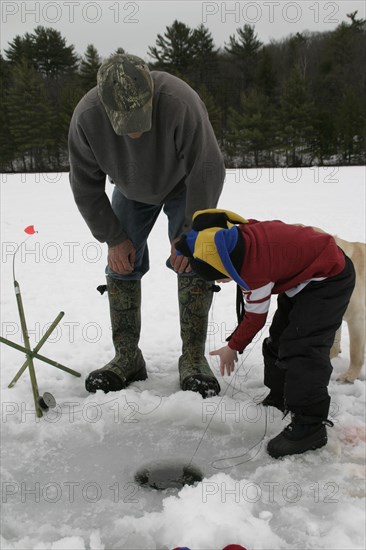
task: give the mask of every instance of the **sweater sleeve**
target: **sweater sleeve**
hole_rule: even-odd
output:
[[[114,213],[107,195],[105,192],[105,186],[106,174],[100,169],[90,146],[81,126],[73,119],[71,122],[69,133],[70,182],[75,201],[80,212],[94,237],[101,242],[107,242],[109,246],[113,246],[127,239],[128,237]]]
[[[206,109],[202,103],[202,110],[187,109],[185,113],[183,123],[176,136],[176,144],[178,156],[184,159],[186,175],[185,182],[187,192],[185,221],[183,231],[188,231],[191,227],[193,214],[197,210],[216,207],[222,190],[225,177],[225,168],[222,154],[220,150],[213,130],[208,117]]]
[[[270,305],[272,288],[274,287],[274,283],[271,282],[263,286],[248,293],[244,293],[245,305],[245,311],[243,319],[233,334],[228,344],[231,349],[242,352],[248,344],[251,342],[257,333],[264,327],[267,317]]]

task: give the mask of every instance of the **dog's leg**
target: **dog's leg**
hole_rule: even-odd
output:
[[[360,372],[364,363],[365,343],[365,335],[366,323],[364,318],[353,318],[347,320],[350,340],[350,365],[347,371],[338,377],[338,380],[344,382],[349,382],[353,383],[355,379],[359,377]]]
[[[342,326],[340,326],[335,335],[335,337],[333,345],[330,351],[330,359],[332,359],[338,356],[341,351],[341,340]]]

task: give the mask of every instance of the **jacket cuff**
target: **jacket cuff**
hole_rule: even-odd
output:
[[[107,240],[106,242],[109,248],[117,245],[122,243],[128,239],[127,233],[123,232],[118,235],[118,236],[111,240]]]

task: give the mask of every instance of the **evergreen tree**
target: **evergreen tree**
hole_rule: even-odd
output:
[[[8,104],[11,84],[10,80],[11,76],[10,67],[10,63],[5,60],[0,53],[0,94],[1,99],[0,120],[0,171],[3,172],[13,169],[13,161],[15,157],[15,145],[10,132],[12,121],[9,114]]]
[[[356,16],[357,16],[358,10],[356,10],[356,11],[349,14],[347,14],[347,16],[351,21],[351,27],[356,30],[361,32],[365,31],[366,24],[366,20],[364,19],[357,19]]]
[[[209,92],[205,86],[206,85],[201,85],[197,90],[198,93],[205,105],[207,109],[210,121],[217,139],[222,142],[222,130],[221,111],[220,107],[213,96]]]
[[[79,69],[81,85],[84,90],[87,91],[96,86],[96,82],[97,74],[99,68],[101,64],[101,59],[98,53],[96,48],[90,43],[87,47],[85,54],[80,63]]]
[[[203,88],[208,92],[210,96],[214,95],[217,84],[219,78],[217,73],[218,59],[218,49],[215,48],[214,41],[211,32],[202,24],[193,30],[191,41],[191,50],[192,58],[190,67],[186,71],[192,84],[195,89],[200,90]]]
[[[276,100],[277,96],[278,80],[271,51],[272,48],[268,47],[263,47],[260,53],[256,74],[255,83],[255,87],[262,91],[264,95],[273,100]]]
[[[18,36],[9,44],[9,48],[6,52],[12,72],[12,85],[7,105],[12,121],[11,135],[14,140],[17,156],[22,158],[23,169],[35,170],[43,167],[49,169],[57,168],[61,157],[65,158],[65,139],[68,130],[59,122],[62,116],[61,97],[65,88],[75,86],[79,77],[76,71],[78,59],[73,46],[67,46],[66,41],[56,29],[38,26],[32,34],[27,33],[24,37]],[[29,77],[29,84],[28,89],[26,84]],[[23,107],[17,109],[17,103]]]
[[[25,62],[16,65],[13,71],[13,86],[7,101],[9,117],[11,121],[10,134],[14,141],[16,157],[21,159],[24,171],[44,170],[47,166],[48,155],[52,146],[52,125],[55,114],[48,100],[43,80],[37,72]]]
[[[14,65],[26,61],[29,66],[34,66],[36,69],[35,55],[34,40],[34,36],[27,33],[22,38],[19,34],[9,43],[9,48],[4,50],[8,61]]]
[[[322,165],[326,164],[328,159],[337,152],[337,130],[333,114],[326,109],[321,104],[316,104],[315,109],[314,117],[312,122],[314,130],[313,136],[310,142],[310,148],[312,156],[318,165]]]
[[[344,96],[346,88],[350,85],[354,86],[360,95],[365,94],[366,78],[366,29],[364,21],[355,19],[355,14],[350,14],[351,24],[343,22],[332,32],[325,37],[324,45],[321,51],[321,56],[319,72],[319,78],[321,82],[320,86],[324,92],[322,100],[333,110],[336,109]]]
[[[228,151],[231,157],[236,159],[236,163],[240,162],[240,166],[257,166],[269,165],[273,143],[274,112],[273,107],[268,97],[257,90],[253,90],[248,94],[242,96],[239,111],[231,107],[229,111],[229,129],[227,138],[228,144]]]
[[[366,107],[365,103],[361,101],[356,91],[352,86],[348,86],[345,90],[344,97],[336,116],[336,126],[339,148],[342,160],[346,164],[352,164],[352,160],[356,163],[365,162],[365,141],[366,119]]]
[[[174,74],[181,75],[191,65],[193,56],[192,47],[192,41],[193,33],[192,29],[182,22],[175,20],[171,26],[167,26],[164,35],[158,34],[155,47],[149,47],[149,55],[155,60],[154,67],[166,70]]]
[[[237,28],[238,40],[235,35],[231,35],[229,39],[229,45],[225,45],[225,49],[232,57],[237,62],[237,66],[240,72],[240,76],[238,78],[238,83],[241,91],[243,90],[246,92],[252,87],[254,83],[256,67],[258,60],[259,54],[262,48],[262,44],[255,33],[255,27],[245,24],[243,28]]]
[[[199,68],[202,73],[209,71],[216,65],[218,49],[215,48],[213,37],[208,28],[202,24],[193,30],[191,41],[192,53],[192,59],[194,66]]]
[[[34,53],[38,71],[48,78],[58,79],[65,74],[75,73],[77,69],[78,58],[74,51],[74,45],[66,46],[66,40],[61,36],[60,32],[52,28],[46,28],[39,25],[34,32]]]
[[[304,33],[298,33],[294,36],[290,36],[287,45],[287,62],[288,72],[292,71],[296,66],[301,73],[304,78],[306,77],[309,62],[307,53],[309,42],[309,36]]]
[[[229,39],[229,46],[225,45],[225,50],[232,55],[246,62],[251,58],[256,56],[262,46],[262,44],[255,33],[255,27],[245,24],[243,28],[238,28],[237,32],[239,36],[239,40],[238,41],[235,35],[231,35]]]
[[[35,29],[33,34],[26,33],[24,38],[18,36],[9,44],[9,48],[5,52],[8,59],[11,63],[16,64],[26,61],[29,66],[33,66],[42,76],[49,78],[56,79],[65,74],[76,73],[78,58],[74,51],[74,46],[66,46],[66,40],[61,36],[60,32],[52,28],[47,28],[39,26]]]
[[[76,83],[63,88],[61,93],[59,105],[57,111],[57,117],[55,121],[55,125],[53,130],[53,134],[55,138],[54,149],[57,155],[56,160],[62,168],[68,168],[68,133],[71,119],[74,109],[85,93],[85,91],[81,86]]]
[[[314,130],[313,126],[314,108],[306,82],[299,67],[295,67],[290,77],[285,83],[281,96],[278,124],[278,133],[280,140],[282,150],[285,154],[286,158],[286,165],[295,166],[303,165],[303,157],[307,155],[311,150],[309,146],[313,137]]]

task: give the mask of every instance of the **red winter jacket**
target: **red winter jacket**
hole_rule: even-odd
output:
[[[311,281],[318,281],[335,276],[343,270],[345,265],[344,254],[330,234],[316,232],[313,228],[286,224],[280,221],[265,221],[249,220],[249,223],[238,225],[244,239],[244,258],[240,274],[241,278],[246,282],[251,290],[243,292],[245,303],[245,315],[229,342],[229,347],[240,352],[248,345],[265,324],[270,304],[271,294],[286,293],[290,298],[298,293]]]

